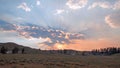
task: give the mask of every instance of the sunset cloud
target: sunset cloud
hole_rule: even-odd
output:
[[[114,10],[120,9],[120,0],[117,0],[113,7]]]
[[[87,8],[90,9],[97,7],[106,8],[112,8],[112,5],[108,2],[95,2],[90,6]]]
[[[57,29],[47,28],[44,27],[31,24],[27,24],[29,25],[14,25],[14,27],[15,27],[17,32],[22,36],[29,39],[34,38],[39,38],[37,39],[42,38],[46,39],[46,41],[41,43],[41,44],[48,45],[53,45],[57,43],[63,44],[64,43],[68,44],[71,43],[72,38],[73,39],[84,39],[84,35],[79,33],[72,33],[66,32],[62,30],[58,29],[60,30]]]
[[[62,9],[57,9],[54,14],[57,15],[62,13],[66,10]]]
[[[111,3],[108,1],[103,1],[93,2],[93,4],[88,7],[88,9],[92,9],[98,7],[105,8],[103,9],[108,9],[119,10],[120,9],[119,5],[120,7],[120,0],[116,0],[115,3]]]
[[[120,13],[118,12],[119,13],[114,13],[106,16],[105,18],[105,22],[112,28],[119,28],[120,26],[120,21],[119,16],[120,18]]]
[[[69,8],[74,10],[79,9],[85,7],[85,5],[86,5],[88,1],[86,0],[68,0],[66,4]]]
[[[31,10],[25,2],[24,2],[18,6],[17,7],[17,8],[22,9],[27,12],[30,12]]]

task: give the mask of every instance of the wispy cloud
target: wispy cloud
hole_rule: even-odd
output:
[[[105,18],[105,22],[112,28],[116,28],[120,27],[120,21],[119,16],[120,18],[120,12],[116,13],[114,13],[106,16]]]
[[[68,0],[66,4],[68,7],[74,10],[79,9],[85,7],[86,3],[87,5],[88,0]]]
[[[24,10],[27,12],[30,12],[31,10],[25,2],[24,2],[18,6],[16,7]]]
[[[0,21],[0,30],[5,31],[14,31],[15,29],[14,25],[1,20]]]

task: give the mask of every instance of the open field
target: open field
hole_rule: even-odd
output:
[[[118,54],[110,56],[80,56],[76,55],[78,56],[74,55],[76,56],[72,55],[74,56],[70,55],[66,55],[52,54],[48,55],[38,54],[6,54],[4,55],[0,54],[0,68],[120,68],[120,54]]]

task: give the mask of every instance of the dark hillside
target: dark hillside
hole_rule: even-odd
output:
[[[23,48],[25,50],[23,51],[27,54],[32,54],[39,53],[39,50],[37,49],[35,49],[28,47],[20,45],[17,44],[12,42],[7,42],[9,43],[0,43],[0,50],[2,46],[3,48],[4,46],[7,50],[8,51],[12,51],[16,46],[19,50],[19,52],[21,52]]]

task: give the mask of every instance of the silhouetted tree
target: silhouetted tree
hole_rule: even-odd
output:
[[[16,46],[12,51],[13,54],[17,54],[19,50]]]
[[[67,54],[67,50],[63,50],[63,53],[66,54]]]
[[[118,47],[117,52],[120,53],[120,48],[119,49]]]
[[[25,50],[25,49],[23,47],[22,52],[23,55]]]
[[[82,55],[83,56],[85,56],[85,52],[83,50]]]
[[[2,46],[0,51],[2,54],[6,54],[7,53],[7,49],[3,46]]]
[[[93,50],[90,52],[94,55],[110,55],[118,53],[120,53],[120,48],[110,47],[109,48],[105,48]]]

